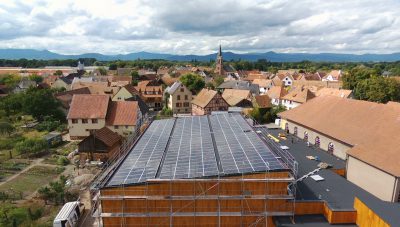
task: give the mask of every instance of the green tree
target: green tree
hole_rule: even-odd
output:
[[[117,70],[117,66],[118,67],[116,63],[111,63],[109,66],[109,70]]]
[[[138,71],[134,70],[133,69],[131,73],[132,81],[132,85],[136,86],[138,84],[139,78],[140,77]]]
[[[0,84],[3,84],[10,88],[13,88],[20,82],[21,78],[20,76],[12,74],[9,74],[5,75],[0,75]]]
[[[214,83],[215,87],[217,87],[221,85],[224,81],[224,78],[221,76],[217,76],[216,78],[215,76]]]
[[[343,87],[343,88],[352,90],[356,88],[356,87],[359,82],[369,78],[372,76],[377,76],[377,74],[376,70],[368,68],[363,66],[359,66],[352,69],[342,77]]]
[[[98,69],[101,75],[105,76],[106,74],[107,76],[107,71],[105,67],[99,67]]]
[[[23,154],[34,154],[42,151],[46,149],[47,147],[47,143],[44,139],[40,138],[29,138],[17,143],[14,148],[18,153]]]
[[[363,100],[377,102],[381,103],[385,103],[389,101],[400,101],[400,84],[396,81],[394,79],[381,77],[382,76],[373,76],[373,77],[363,80],[357,83],[357,85],[354,90],[354,94],[355,98]]]
[[[205,82],[203,78],[199,75],[191,73],[187,74],[186,74],[181,77],[180,76],[180,81],[190,90],[197,93],[198,92],[205,87]]]
[[[29,76],[29,79],[36,82],[37,83],[41,83],[43,81],[43,77],[40,76],[35,74],[33,74]]]
[[[56,70],[54,74],[54,75],[59,76],[63,75],[63,72],[60,70]]]
[[[54,98],[52,90],[48,89],[36,89],[32,88],[27,90],[24,97],[22,105],[22,110],[27,114],[31,115],[35,118],[41,121],[47,116],[51,117],[56,120],[65,121],[65,117],[64,113],[60,110],[60,103]]]
[[[9,136],[15,131],[15,127],[10,123],[6,121],[0,121],[0,134],[4,135],[8,135]]]

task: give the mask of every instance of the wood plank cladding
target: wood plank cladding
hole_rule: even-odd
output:
[[[370,209],[360,200],[356,197],[354,201],[354,208],[356,209],[357,213],[356,224],[359,226],[365,226],[384,227],[390,227],[390,225],[383,220],[375,213]]]
[[[281,212],[288,213],[293,212],[293,204],[287,190],[287,186],[293,180],[287,171],[282,172],[275,172],[224,177],[220,179],[176,180],[162,180],[155,179],[150,181],[145,185],[133,185],[122,187],[101,189],[100,195],[103,222],[105,226],[214,226],[273,226],[272,217],[265,217],[267,213]]]

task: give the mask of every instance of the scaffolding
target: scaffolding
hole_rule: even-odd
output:
[[[266,139],[269,131],[260,128],[262,138],[279,158],[287,169],[280,171],[268,171],[268,165],[265,172],[255,172],[247,174],[226,175],[222,172],[215,176],[203,178],[169,179],[152,178],[145,168],[144,172],[145,182],[131,185],[123,184],[113,187],[105,187],[108,177],[103,177],[95,184],[96,192],[96,203],[93,209],[93,214],[100,219],[98,223],[102,226],[120,227],[125,226],[179,226],[265,226],[271,226],[273,216],[289,216],[294,217],[295,209],[297,170],[297,163],[291,154],[283,150],[273,141]],[[122,155],[109,170],[103,173],[104,176],[110,175],[122,159]],[[134,143],[124,148],[130,150]]]

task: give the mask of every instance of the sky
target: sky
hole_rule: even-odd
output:
[[[230,1],[220,0],[15,0],[0,0],[0,48],[24,48],[48,50],[63,54],[101,53],[106,54],[123,54],[142,51],[157,53],[184,54],[206,54],[215,53],[220,43],[224,51],[230,51],[238,53],[257,53],[271,51],[289,53],[377,53],[387,53],[400,52],[400,0],[271,0],[267,1],[253,0]]]

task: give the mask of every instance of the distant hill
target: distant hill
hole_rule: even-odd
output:
[[[105,55],[97,53],[89,53],[78,55],[65,55],[59,54],[45,50],[23,49],[0,49],[0,59],[20,59],[20,58],[44,60],[59,59],[95,58],[100,61],[121,60],[151,59],[162,59],[176,61],[190,61],[194,60],[201,61],[208,61],[216,59],[216,54],[202,55],[178,55],[143,52],[115,55]],[[231,52],[224,52],[223,55],[225,60],[229,61],[232,60],[241,60],[256,61],[259,59],[266,59],[272,62],[297,62],[306,60],[313,61],[336,62],[365,62],[372,61],[376,62],[383,61],[391,62],[396,61],[400,61],[400,53],[384,54],[361,54],[363,55],[349,54],[319,53],[318,54],[296,53],[278,53],[274,52],[258,53],[253,53],[239,54]]]

